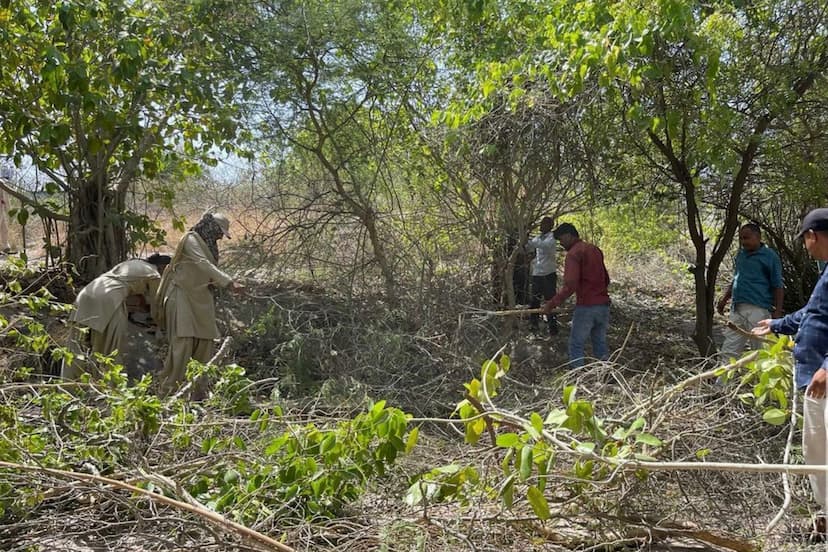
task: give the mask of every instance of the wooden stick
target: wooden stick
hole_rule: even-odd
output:
[[[295,550],[270,537],[226,518],[220,514],[208,509],[204,506],[191,504],[170,498],[164,495],[149,491],[124,482],[101,476],[36,466],[32,466],[0,461],[0,468],[4,468],[19,471],[39,472],[60,477],[84,481],[102,483],[109,486],[126,490],[178,509],[188,511],[237,534],[246,539],[268,550],[275,550],[279,552],[295,552]]]
[[[497,311],[486,311],[485,314],[489,316],[519,316],[533,314],[543,314],[546,312],[541,308],[532,308],[530,309],[516,309]]]
[[[773,343],[773,340],[765,337],[756,335],[749,331],[747,331],[738,326],[730,320],[726,320],[725,324],[727,328],[732,330],[747,338],[764,343]]]

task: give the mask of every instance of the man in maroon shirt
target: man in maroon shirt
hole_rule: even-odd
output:
[[[584,347],[587,337],[591,338],[593,357],[603,360],[608,358],[606,337],[609,320],[610,299],[608,293],[609,277],[604,262],[603,254],[599,248],[581,240],[575,226],[569,223],[563,223],[554,230],[553,236],[566,250],[563,285],[558,293],[544,304],[545,311],[549,313],[574,293],[576,297],[576,304],[572,319],[572,324],[569,342],[569,354],[571,367],[581,367],[584,363]]]

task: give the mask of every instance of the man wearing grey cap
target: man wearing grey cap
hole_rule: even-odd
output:
[[[764,335],[772,332],[777,334],[796,335],[793,354],[795,361],[795,379],[797,388],[805,391],[803,410],[803,452],[805,463],[811,465],[828,466],[828,409],[826,405],[826,382],[828,378],[828,274],[824,268],[806,305],[798,311],[780,318],[761,320],[753,330],[753,334]],[[818,208],[805,215],[796,239],[804,238],[804,245],[811,257],[819,261],[828,261],[828,208]],[[828,502],[828,475],[824,472],[809,476],[814,498],[822,508],[811,527],[808,539],[812,542],[824,542],[826,534],[826,506]]]

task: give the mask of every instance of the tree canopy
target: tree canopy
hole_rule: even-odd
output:
[[[223,49],[206,33],[210,19],[221,16],[208,1],[199,3],[72,0],[57,2],[23,0],[7,2],[0,10],[0,46],[5,53],[0,68],[0,150],[20,163],[26,157],[51,180],[47,192],[66,194],[66,210],[48,212],[51,217],[69,222],[68,257],[88,279],[124,258],[131,245],[125,234],[131,226],[149,223],[125,211],[124,196],[138,177],[156,178],[168,170],[191,173],[210,161],[216,148],[229,150],[238,130],[234,115],[242,91],[235,79],[219,70]],[[17,194],[24,204],[45,209],[36,199]]]

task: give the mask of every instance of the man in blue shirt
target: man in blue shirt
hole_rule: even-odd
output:
[[[804,460],[807,465],[828,466],[828,430],[825,425],[828,414],[826,407],[826,383],[828,376],[828,271],[823,270],[806,305],[801,309],[782,318],[761,320],[752,333],[764,336],[770,332],[796,336],[794,350],[796,387],[805,391],[802,438]],[[804,219],[796,239],[802,237],[808,253],[815,259],[821,261],[828,260],[828,207],[812,210]],[[824,541],[826,532],[825,508],[828,501],[828,479],[824,473],[809,476],[814,497],[821,507],[821,513],[816,517],[810,536],[811,541]]]
[[[729,320],[738,327],[749,332],[759,321],[770,317],[781,317],[784,293],[781,263],[777,253],[761,242],[761,229],[755,224],[749,223],[743,225],[739,232],[740,250],[736,257],[734,278],[717,304],[718,314],[723,314],[728,301],[732,299],[732,304]],[[727,362],[732,358],[741,358],[747,342],[747,336],[727,327],[724,333],[724,340],[720,352],[720,361]]]

